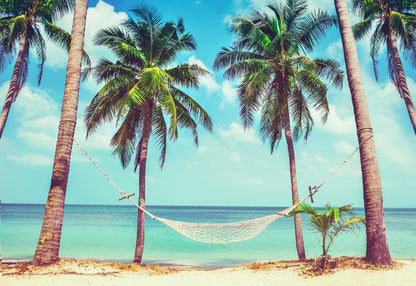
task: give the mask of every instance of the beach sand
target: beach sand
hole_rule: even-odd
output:
[[[101,263],[89,261],[77,261],[73,259],[63,259],[52,265],[41,267],[36,267],[27,263],[21,264],[9,264],[3,265],[0,280],[0,285],[5,286],[11,285],[22,286],[31,285],[35,286],[60,285],[147,285],[155,286],[160,285],[190,285],[194,286],[199,285],[282,285],[355,285],[416,285],[416,260],[394,260],[393,267],[375,267],[365,264],[361,258],[352,258],[342,257],[337,259],[340,263],[332,270],[321,275],[315,275],[309,271],[311,262],[286,261],[269,263],[257,263],[239,266],[216,269],[190,269],[174,267],[154,266],[141,266],[130,264]]]

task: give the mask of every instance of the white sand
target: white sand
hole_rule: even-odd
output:
[[[340,269],[333,273],[314,277],[301,276],[299,268],[294,267],[286,268],[274,268],[259,270],[252,270],[245,267],[235,267],[212,270],[182,270],[171,272],[167,274],[160,274],[150,270],[132,271],[119,270],[101,266],[88,267],[72,266],[60,270],[52,268],[44,271],[34,271],[20,275],[7,273],[7,269],[3,269],[3,275],[0,279],[0,286],[22,286],[31,285],[35,286],[84,285],[149,285],[153,286],[162,285],[190,285],[194,286],[211,285],[217,286],[222,285],[309,285],[346,285],[350,286],[363,285],[391,286],[410,285],[416,285],[416,260],[401,260],[397,262],[401,265],[389,270]]]

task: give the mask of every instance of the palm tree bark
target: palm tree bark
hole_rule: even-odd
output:
[[[70,160],[75,129],[77,113],[79,89],[81,66],[83,44],[88,0],[76,0],[71,41],[71,47],[69,53],[65,87],[63,100],[57,141],[50,189],[45,209],[44,217],[41,231],[33,262],[35,265],[49,264],[58,261],[61,236],[66,191],[70,164]]]
[[[391,31],[388,39],[391,50],[393,54],[394,61],[397,69],[398,77],[398,83],[401,95],[405,102],[406,106],[415,135],[416,133],[416,114],[414,105],[412,100],[403,68],[402,62],[400,56],[397,46],[397,42],[396,37],[393,31]]]
[[[349,18],[347,5],[345,0],[334,0],[343,45],[345,61],[349,86],[351,93],[357,131],[358,139],[360,146],[360,154],[363,185],[363,191],[366,221],[366,233],[367,239],[366,256],[366,260],[375,264],[391,264],[391,259],[388,246],[385,226],[381,182],[374,138],[365,94],[363,81],[359,67],[358,57]]]
[[[28,50],[28,45],[27,34],[25,33],[21,36],[18,55],[15,64],[13,71],[11,80],[6,98],[3,107],[0,118],[0,139],[1,139],[10,110],[12,104],[16,98],[17,94],[19,91],[19,77],[22,67],[23,62],[27,56]]]
[[[139,144],[141,144],[140,151],[139,184],[139,206],[145,210],[145,190],[146,168],[147,156],[148,148],[148,144],[150,135],[151,121],[152,116],[151,113],[151,105],[149,104],[144,117],[144,122],[142,139]],[[145,231],[145,214],[142,210],[138,209],[137,227],[137,231],[136,244],[134,258],[133,262],[140,264],[142,259],[144,247]]]
[[[289,107],[286,103],[284,114],[284,126],[286,142],[287,142],[289,156],[290,174],[292,190],[292,200],[293,204],[299,202],[299,197],[297,181],[296,172],[295,154],[294,149],[290,126]],[[301,214],[296,214],[294,217],[296,245],[298,254],[298,258],[301,260],[306,259],[302,229]]]

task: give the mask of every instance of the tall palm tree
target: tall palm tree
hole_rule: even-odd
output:
[[[198,87],[198,76],[203,75],[207,72],[197,65],[182,64],[172,67],[174,59],[180,51],[195,50],[195,40],[189,33],[185,33],[183,20],[179,19],[178,23],[170,22],[163,22],[163,18],[157,10],[147,5],[142,5],[132,11],[136,19],[130,18],[123,24],[123,28],[113,27],[102,30],[98,33],[95,40],[96,44],[105,46],[112,50],[117,59],[116,63],[104,58],[95,68],[87,69],[86,73],[92,73],[99,83],[104,82],[103,86],[93,99],[87,108],[85,118],[87,129],[87,136],[96,130],[102,123],[114,120],[121,123],[110,143],[114,149],[113,154],[119,156],[122,165],[125,169],[134,155],[134,172],[139,166],[139,206],[145,209],[145,187],[147,154],[149,139],[153,134],[161,150],[160,163],[162,168],[165,160],[167,137],[174,141],[178,136],[178,127],[191,128],[196,144],[198,144],[197,124],[193,117],[211,132],[212,126],[211,119],[204,109],[188,95],[177,87],[181,85],[187,87]],[[137,235],[134,262],[141,263],[143,253],[144,239],[145,213],[138,208]],[[169,124],[169,128],[166,123],[165,116]]]
[[[12,0],[5,0],[0,2],[0,69],[4,68],[18,46],[18,52],[5,102],[0,117],[0,137],[1,139],[11,106],[25,82],[28,74],[29,52],[32,49],[36,51],[39,63],[39,69],[38,84],[40,84],[44,62],[46,58],[45,41],[41,33],[41,27],[48,37],[62,47],[69,49],[70,39],[70,35],[66,32],[53,24],[54,20],[60,17],[65,13],[73,9],[75,0],[34,0],[30,1]]]
[[[373,60],[374,72],[378,80],[377,68],[379,52],[381,45],[385,44],[387,48],[387,57],[389,74],[401,97],[405,102],[414,132],[416,135],[416,114],[415,109],[407,83],[401,58],[399,53],[397,41],[400,42],[406,61],[416,67],[416,2],[405,0],[353,0],[354,9],[359,12],[363,20],[353,26],[355,39],[361,39],[368,35],[375,23],[375,28],[371,37],[370,54]]]
[[[350,23],[347,5],[345,0],[334,0],[342,41],[348,82],[351,94],[357,131],[358,141],[360,145],[360,153],[363,187],[364,203],[365,209],[367,245],[366,249],[366,259],[370,262],[376,264],[390,264],[391,260],[387,240],[385,226],[381,182],[376,151],[371,122],[368,110],[363,82],[359,66],[358,56]]]
[[[336,19],[323,12],[307,13],[307,2],[303,0],[287,0],[284,5],[276,4],[267,5],[272,10],[273,16],[254,11],[249,17],[244,16],[236,17],[231,24],[232,31],[236,34],[236,38],[231,49],[225,48],[218,54],[214,63],[214,69],[227,68],[224,75],[229,78],[243,77],[238,90],[241,109],[240,116],[245,128],[253,125],[255,111],[261,108],[261,116],[260,131],[264,141],[269,141],[272,154],[284,134],[287,143],[291,178],[293,204],[299,200],[293,140],[303,136],[306,141],[311,131],[313,124],[309,103],[321,113],[321,119],[325,121],[328,113],[327,88],[321,79],[328,79],[337,86],[342,86],[342,73],[337,62],[333,60],[313,59],[301,54],[301,51],[311,51],[315,43],[325,35],[325,31],[336,23]],[[300,215],[295,215],[295,229],[296,243],[299,259],[304,259],[305,255]],[[293,124],[293,132],[290,125]]]
[[[55,155],[52,174],[51,185],[45,209],[44,217],[41,231],[33,262],[35,264],[48,264],[58,260],[63,217],[64,205],[68,178],[71,154],[77,114],[78,99],[81,70],[84,37],[88,0],[76,0],[72,30],[71,45],[69,53],[65,87]]]

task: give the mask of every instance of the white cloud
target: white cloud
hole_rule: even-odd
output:
[[[319,121],[317,125],[321,130],[332,134],[341,135],[350,135],[355,133],[355,120],[353,115],[345,116],[342,118],[338,115],[336,106],[330,104],[329,109],[330,109],[329,114],[327,121],[324,125]],[[313,114],[314,118],[319,118],[319,116],[314,109]]]
[[[343,64],[344,63],[344,59],[343,48],[341,39],[337,40],[339,41],[333,42],[326,48],[326,55],[330,58],[332,58]]]
[[[342,141],[338,141],[333,144],[333,148],[336,152],[343,153],[351,153],[354,149],[354,147],[350,144],[344,140],[340,140]]]
[[[150,183],[156,182],[156,179],[154,177],[150,176],[146,176],[146,181]]]
[[[228,140],[231,140],[237,142],[249,142],[258,143],[260,142],[256,136],[254,129],[250,128],[249,129],[245,129],[240,125],[234,122],[229,125],[229,129],[228,130],[220,128],[219,128],[218,132],[220,136]]]
[[[226,80],[222,82],[221,87],[221,96],[223,99],[223,100],[220,107],[224,107],[226,103],[227,104],[232,104],[234,103],[237,96],[237,93],[236,88],[233,87],[231,82],[227,80]]]
[[[88,139],[86,137],[87,130],[85,125],[82,119],[78,117],[77,121],[75,137],[80,144],[84,148],[88,150],[111,150],[110,143],[112,137],[116,131],[115,124],[104,124],[99,127],[93,134],[89,134]]]
[[[206,88],[208,93],[216,92],[216,91],[220,90],[221,87],[216,81],[211,70],[209,70],[203,62],[195,57],[193,54],[188,60],[189,64],[196,64],[200,66],[210,72],[210,73],[204,76],[199,78],[199,81],[200,85]]]
[[[231,152],[230,155],[230,160],[236,162],[240,162],[241,158],[240,159],[240,154],[237,152]]]
[[[101,29],[112,26],[119,26],[123,21],[127,19],[127,14],[124,12],[116,12],[113,6],[105,2],[100,0],[95,7],[89,7],[87,13],[87,18],[85,32],[85,38],[84,43],[85,49],[94,65],[102,56],[111,57],[111,53],[107,48],[94,45],[93,40],[97,32]],[[67,64],[67,52],[62,49],[57,47],[52,43],[48,43],[47,50],[52,52],[48,52],[47,59],[45,64],[52,68],[65,68]],[[56,22],[56,25],[69,32],[72,30],[73,13],[69,13]]]
[[[209,150],[208,146],[204,146],[206,145],[202,146],[201,145],[197,148],[197,152],[201,153],[205,153]]]
[[[25,155],[17,156],[11,155],[7,156],[8,159],[22,164],[28,165],[43,166],[47,166],[52,164],[52,159],[42,155],[36,154],[23,154]]]
[[[46,91],[39,88],[33,87],[26,84],[21,90],[18,96],[16,101],[13,105],[13,109],[18,113],[21,121],[25,121],[29,119],[36,118],[40,116],[44,116],[46,114],[51,114],[55,113],[59,111],[59,106],[49,95]]]

